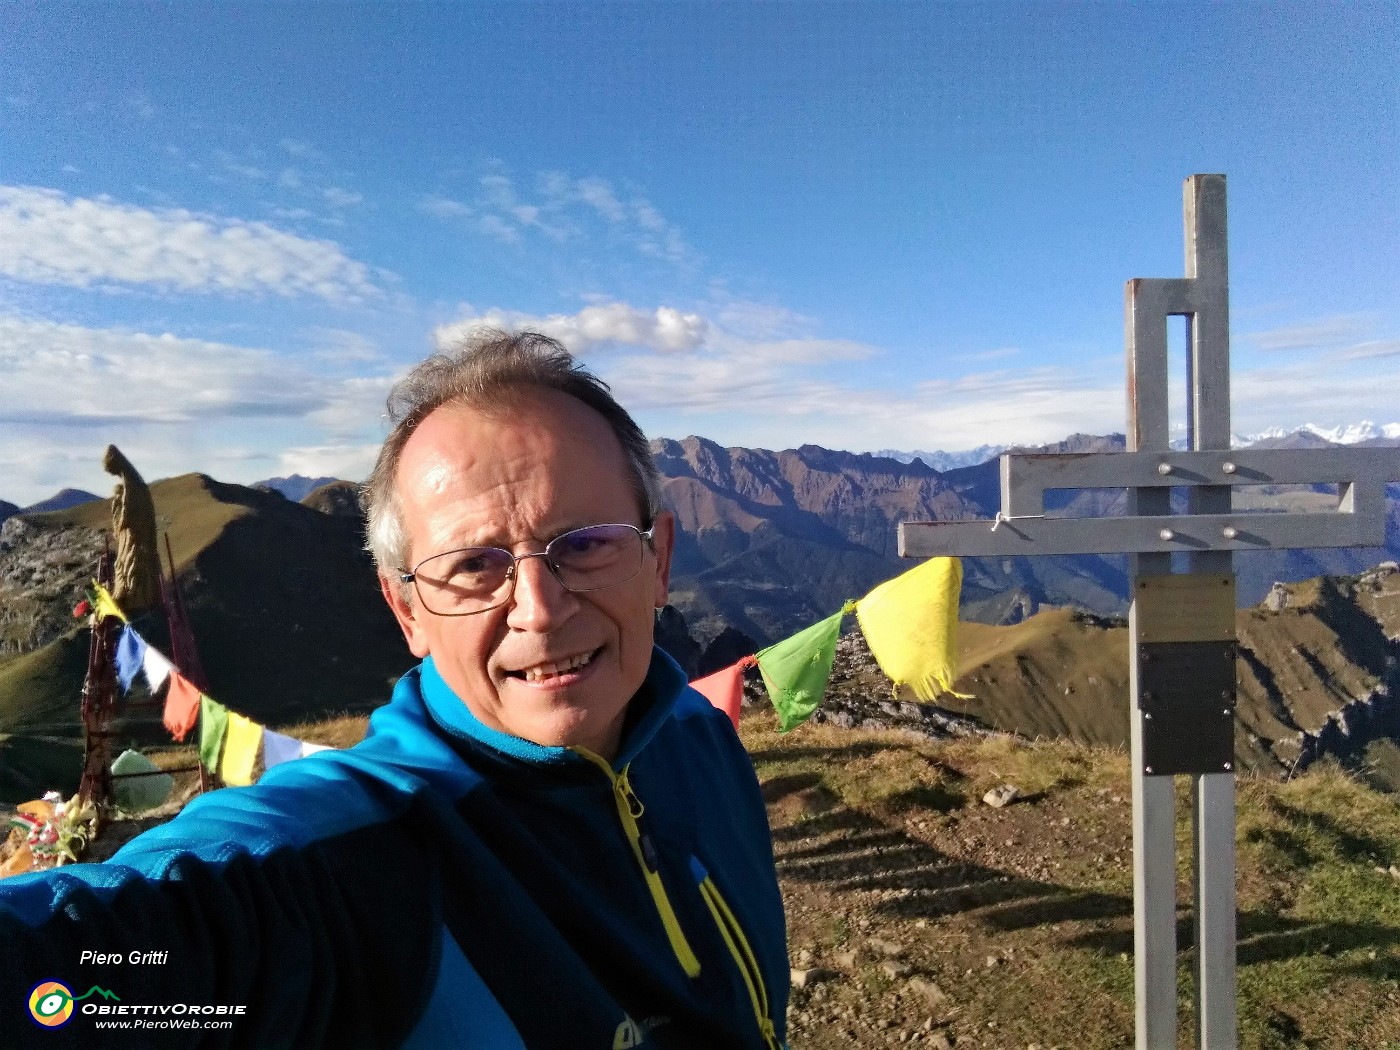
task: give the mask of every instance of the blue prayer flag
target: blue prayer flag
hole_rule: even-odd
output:
[[[146,654],[147,644],[130,625],[126,624],[122,628],[115,655],[117,674],[124,693],[128,692],[137,672],[142,668]]]
[[[302,741],[265,729],[263,735],[263,748],[264,768],[268,769],[288,761],[301,757],[302,749]]]

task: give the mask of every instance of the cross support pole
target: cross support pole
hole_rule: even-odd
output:
[[[1123,454],[1052,455],[1008,454],[1001,457],[1001,508],[994,521],[901,522],[898,551],[904,557],[1122,553],[1130,555],[1130,719],[1133,795],[1136,1041],[1137,1050],[1176,1050],[1177,1038],[1175,776],[1190,776],[1192,785],[1194,936],[1196,950],[1195,1045],[1203,1050],[1233,1050],[1237,1046],[1234,747],[1236,682],[1234,551],[1380,545],[1385,541],[1385,483],[1400,480],[1400,449],[1230,450],[1229,298],[1225,176],[1193,175],[1184,185],[1185,278],[1130,280],[1126,288],[1128,440]],[[1316,513],[1236,513],[1232,494],[1238,486],[1336,483],[1340,498],[1335,511]],[[1169,441],[1167,317],[1187,317],[1187,450],[1173,450]],[[1129,493],[1127,516],[1088,519],[1046,516],[1043,505],[1047,489],[1122,488]],[[1186,513],[1172,513],[1172,489],[1186,490]]]

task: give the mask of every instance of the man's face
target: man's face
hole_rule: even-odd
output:
[[[414,655],[432,655],[443,678],[483,724],[543,745],[581,745],[610,759],[616,754],[626,705],[643,681],[651,659],[654,609],[666,603],[674,524],[669,511],[657,518],[653,549],[644,548],[642,569],[632,580],[606,589],[576,594],[566,590],[540,557],[519,562],[513,597],[499,608],[465,616],[443,617],[426,610],[410,587],[406,596],[396,580],[380,581]],[[432,555],[469,546],[495,546],[520,554],[542,551],[547,542],[566,531],[594,524],[623,523],[644,527],[622,447],[602,416],[576,399],[551,389],[525,391],[517,404],[492,415],[454,405],[441,406],[424,419],[403,448],[396,482],[409,546],[408,567]],[[587,663],[565,673],[541,673],[582,660]]]

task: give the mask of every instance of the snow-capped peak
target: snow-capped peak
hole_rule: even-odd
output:
[[[1400,422],[1378,425],[1368,420],[1353,424],[1345,424],[1328,428],[1309,423],[1287,430],[1281,427],[1274,427],[1260,433],[1248,436],[1236,436],[1236,444],[1250,444],[1261,440],[1282,438],[1297,433],[1307,433],[1335,444],[1347,445],[1378,438],[1400,439]]]

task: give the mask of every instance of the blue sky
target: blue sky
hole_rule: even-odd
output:
[[[729,446],[962,449],[984,443],[1037,442],[1124,428],[1123,282],[1182,275],[1181,179],[1196,171],[1229,176],[1234,429],[1400,420],[1400,78],[1397,4],[993,4],[800,3],[0,5],[0,497],[23,505],[68,484],[106,492],[100,450],[115,441],[151,479],[194,469],[241,483],[290,472],[362,477],[383,434],[382,401],[393,376],[476,321],[530,324],[560,336],[611,383],[651,436],[702,434]]]

